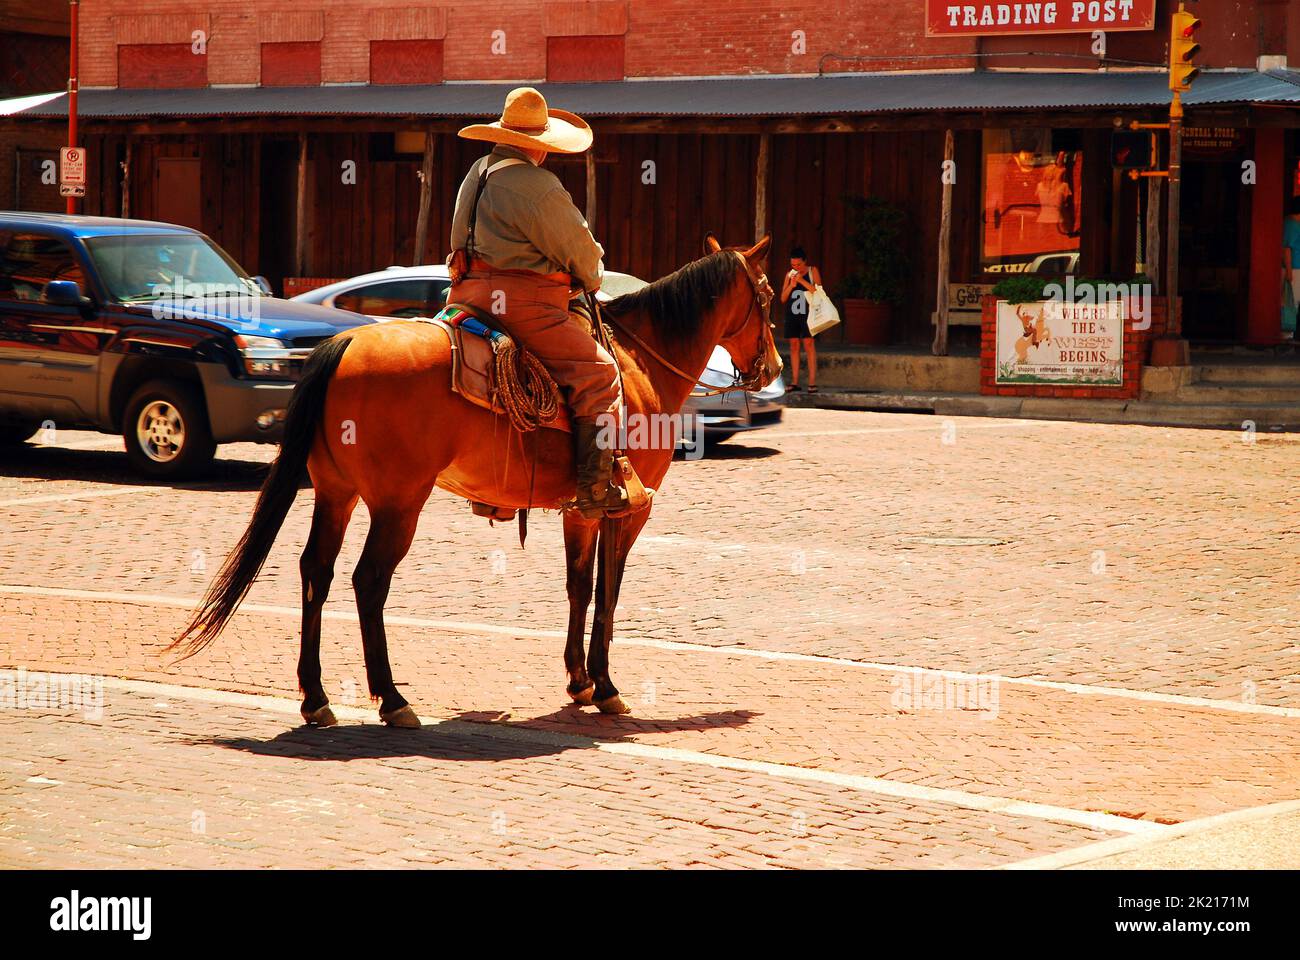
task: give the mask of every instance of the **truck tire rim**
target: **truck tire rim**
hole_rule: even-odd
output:
[[[149,459],[157,463],[169,463],[178,457],[184,445],[185,433],[183,419],[175,406],[163,400],[156,400],[147,404],[141,411],[137,420],[136,433],[140,449]]]

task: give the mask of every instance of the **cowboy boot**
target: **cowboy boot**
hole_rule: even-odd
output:
[[[627,493],[613,482],[613,449],[600,444],[601,429],[595,419],[575,419],[573,423],[576,452],[577,484],[576,509],[586,518],[595,519],[612,512],[623,510],[627,504]]]

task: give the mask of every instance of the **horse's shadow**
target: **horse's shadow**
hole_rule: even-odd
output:
[[[567,706],[551,714],[522,721],[510,721],[500,712],[465,712],[452,719],[430,722],[416,730],[391,729],[379,724],[345,724],[321,729],[302,725],[267,739],[216,737],[191,741],[259,755],[314,761],[342,761],[401,758],[491,762],[556,755],[572,750],[594,749],[602,742],[626,742],[646,733],[687,732],[742,726],[758,714],[743,710],[718,712],[674,719],[620,717],[592,714]]]

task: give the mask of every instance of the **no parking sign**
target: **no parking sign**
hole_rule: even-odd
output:
[[[83,197],[85,193],[86,173],[86,160],[84,148],[78,147],[66,147],[61,149],[60,156],[60,194],[64,196]]]

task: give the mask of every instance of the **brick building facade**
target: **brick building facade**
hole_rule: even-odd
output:
[[[154,217],[197,225],[277,285],[290,276],[332,277],[445,256],[447,222],[456,185],[479,148],[454,138],[457,126],[493,110],[510,84],[541,83],[556,104],[585,112],[598,133],[592,162],[558,160],[553,167],[579,202],[596,202],[593,225],[612,267],[652,278],[695,256],[705,229],[736,243],[768,228],[781,257],[794,242],[806,246],[831,286],[853,268],[843,197],[880,195],[904,211],[909,272],[889,337],[895,342],[928,343],[932,335],[945,130],[952,130],[958,175],[952,198],[951,280],[985,287],[1007,272],[1047,270],[1053,262],[1080,276],[1127,278],[1158,263],[1149,225],[1161,217],[1161,192],[1111,169],[1109,141],[1117,123],[1159,120],[1165,114],[1169,0],[1137,0],[1154,11],[1150,29],[1108,32],[1101,52],[1091,31],[1010,36],[927,36],[925,0],[746,0],[707,7],[681,0],[544,0],[414,6],[397,0],[309,0],[290,9],[267,0],[97,1],[82,4],[80,50],[83,140],[92,161],[86,212]],[[1204,75],[1189,98],[1188,125],[1231,132],[1229,147],[1189,157],[1187,189],[1202,191],[1184,210],[1186,327],[1198,339],[1265,343],[1277,337],[1276,265],[1268,262],[1280,242],[1281,210],[1300,184],[1295,64],[1300,65],[1300,5],[1280,0],[1226,0],[1201,10]],[[0,119],[0,204],[58,209],[57,187],[30,182],[14,190],[13,143],[50,149],[59,142],[62,107],[58,101]],[[1049,210],[1034,193],[1055,161],[1068,171],[1069,201]],[[1016,171],[1017,156],[1036,173],[1019,198],[994,183],[994,170]],[[979,318],[952,334],[955,348],[980,348]],[[1258,163],[1261,188],[1243,190],[1236,171],[1244,158]],[[416,212],[428,202],[430,230],[423,249],[415,249]],[[427,199],[420,199],[421,143],[432,175]],[[351,161],[356,182],[342,184],[336,170]],[[35,50],[36,31],[13,41]],[[1057,231],[1057,248],[1033,237]]]

